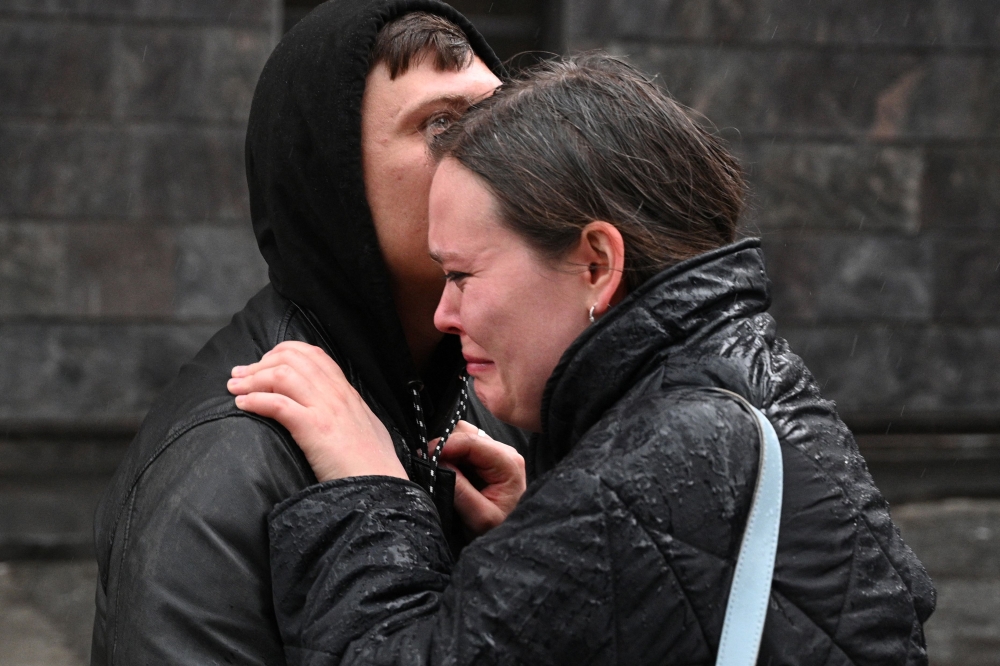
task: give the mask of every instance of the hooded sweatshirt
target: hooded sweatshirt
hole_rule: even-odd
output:
[[[281,341],[296,340],[320,346],[340,364],[348,378],[387,427],[410,477],[428,490],[432,477],[426,464],[417,460],[425,432],[433,438],[456,416],[462,387],[469,395],[467,418],[503,441],[520,444],[520,434],[489,416],[459,376],[462,362],[458,341],[447,335],[432,356],[429,373],[418,375],[399,321],[365,195],[361,157],[361,102],[376,34],[388,22],[412,10],[439,14],[463,28],[478,57],[499,73],[497,58],[469,22],[447,5],[434,1],[330,0],[306,17],[283,38],[264,67],[253,100],[246,142],[246,163],[254,231],[271,280],[181,371],[152,407],[96,511],[94,536],[99,568],[92,664],[197,663],[282,664],[285,656],[275,620],[268,555],[267,517],[273,506],[316,480],[291,436],[277,423],[237,409],[225,386],[233,366],[252,363]],[[450,526],[454,476],[443,470],[436,475],[434,499],[444,525]]]

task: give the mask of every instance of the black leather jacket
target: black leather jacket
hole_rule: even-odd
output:
[[[476,54],[498,73],[500,62],[468,21],[449,6],[434,0],[329,0],[315,9],[283,37],[266,64],[255,91],[247,129],[246,159],[252,221],[259,248],[268,264],[271,283],[185,367],[149,413],[97,511],[95,533],[100,576],[92,655],[92,664],[216,663],[279,664],[285,660],[272,604],[266,516],[275,504],[316,481],[289,434],[275,423],[237,410],[225,384],[234,365],[254,362],[280,341],[299,340],[320,346],[333,356],[394,437],[398,454],[413,479],[428,487],[428,468],[411,457],[421,444],[412,389],[426,383],[419,393],[432,438],[454,414],[462,360],[457,339],[447,336],[422,374],[415,368],[397,312],[389,272],[384,265],[367,200],[361,158],[361,105],[373,42],[383,24],[415,9],[440,14],[464,30]],[[501,425],[470,397],[470,419],[502,441],[518,445],[520,432]],[[450,522],[449,474],[441,472],[434,496],[442,518]],[[457,529],[450,534],[453,549],[461,545]]]
[[[290,664],[457,665],[713,664],[720,636],[729,588],[757,474],[759,434],[754,421],[735,399],[708,387],[728,388],[762,409],[774,426],[783,449],[784,499],[773,586],[758,664],[769,666],[927,665],[922,626],[934,607],[934,590],[924,568],[903,542],[851,436],[799,358],[775,332],[775,322],[767,313],[767,282],[757,241],[750,240],[686,261],[652,279],[583,333],[564,355],[546,386],[542,412],[545,435],[537,445],[536,468],[543,471],[505,522],[471,544],[453,561],[427,497],[411,483],[386,477],[344,479],[310,487],[277,507],[270,524],[276,608]]]
[[[225,387],[232,366],[254,362],[280,341],[297,340],[320,346],[336,358],[307,313],[267,286],[185,366],[148,415],[97,510],[95,530],[99,576],[91,664],[217,663],[282,664],[285,659],[273,608],[266,517],[275,504],[317,481],[289,433],[276,423],[239,410]],[[498,422],[472,397],[466,417],[502,441],[522,442],[519,432]],[[411,477],[427,480],[414,466],[411,454],[413,447],[381,412]],[[432,435],[441,431],[455,409],[438,409],[429,426]],[[448,472],[441,470],[441,513],[448,517]],[[381,407],[357,385],[377,414]],[[340,359],[346,373],[351,377],[350,362]]]

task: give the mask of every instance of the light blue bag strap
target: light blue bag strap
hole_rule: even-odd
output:
[[[759,470],[753,498],[734,573],[715,666],[752,666],[756,663],[768,606],[780,525],[783,489],[783,473],[782,454],[775,430],[765,415],[737,393],[724,392],[737,398],[748,408],[756,419],[761,440]]]

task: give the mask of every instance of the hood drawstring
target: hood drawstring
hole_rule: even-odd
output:
[[[467,377],[464,372],[459,377],[461,387],[456,408],[448,424],[445,428],[433,452],[430,456],[430,482],[429,493],[433,497],[436,484],[436,473],[439,466],[440,455],[448,438],[458,423],[465,415],[468,400],[467,385]],[[413,396],[414,410],[417,423],[421,447],[418,451],[421,458],[427,459],[428,453],[428,438],[427,431],[420,393],[423,387],[422,382],[412,380],[409,384]]]
[[[427,428],[424,416],[421,397],[420,394],[423,389],[423,384],[419,381],[415,380],[408,383],[412,393],[415,418],[418,428],[418,432],[420,448],[418,449],[418,453],[422,459],[427,459],[428,453],[428,443]]]

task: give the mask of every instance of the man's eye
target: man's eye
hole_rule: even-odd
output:
[[[447,130],[454,121],[454,117],[451,114],[435,116],[428,120],[425,126],[425,129],[428,134],[432,136],[436,136]]]
[[[445,275],[446,281],[451,282],[459,282],[465,279],[468,275],[467,273],[455,272],[446,272]]]

